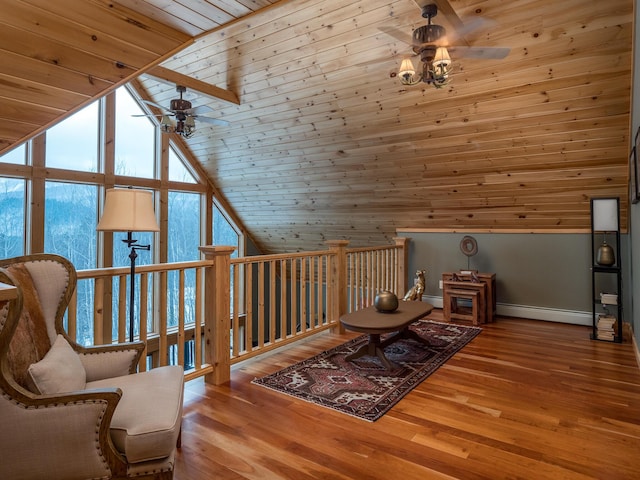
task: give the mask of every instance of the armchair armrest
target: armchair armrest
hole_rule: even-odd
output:
[[[131,374],[136,372],[138,363],[145,348],[144,342],[131,342],[129,343],[85,347],[75,344],[74,348],[77,352],[85,369],[87,377],[87,382]]]
[[[0,478],[44,478],[51,479],[78,478],[102,478],[126,472],[126,465],[113,446],[110,434],[110,425],[113,414],[123,392],[117,387],[63,394],[36,396],[17,388],[13,400],[5,396],[0,396],[0,409],[2,413],[0,420],[0,450],[8,461],[0,462]]]

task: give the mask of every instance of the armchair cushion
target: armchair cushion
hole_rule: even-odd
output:
[[[180,431],[182,414],[184,374],[181,366],[164,366],[145,372],[86,383],[86,390],[108,387],[118,387],[124,392],[112,418],[110,430],[112,440],[118,451],[125,455],[129,463],[136,463],[170,456],[174,452]]]
[[[63,335],[59,334],[56,339],[52,347],[42,360],[31,365],[28,370],[30,387],[34,393],[43,394],[52,394],[77,391],[85,388],[86,380],[86,373],[82,363],[78,355],[69,344]]]
[[[51,347],[51,342],[47,332],[47,326],[38,294],[35,288],[29,271],[24,264],[15,264],[6,268],[15,281],[16,286],[20,287],[23,297],[23,305],[16,329],[10,343],[7,358],[10,370],[16,382],[24,388],[29,388],[28,369],[30,365],[42,360]]]
[[[83,365],[86,372],[87,382],[126,375],[131,373],[132,365],[136,365],[139,357],[139,350],[124,344],[107,347],[101,346],[96,348],[92,347],[85,347],[84,351],[79,352],[79,357]]]

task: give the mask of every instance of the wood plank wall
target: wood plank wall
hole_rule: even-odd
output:
[[[198,0],[189,0],[162,12],[148,2],[89,0],[80,8],[68,1],[7,0],[11,6],[0,19],[0,56],[5,60],[0,75],[0,146],[2,152],[157,61],[167,58],[162,66],[238,94],[240,106],[188,91],[194,105],[211,105],[215,116],[231,122],[227,128],[198,122],[198,133],[186,141],[196,161],[202,164],[222,200],[231,207],[263,253],[319,249],[327,238],[348,238],[354,247],[390,242],[398,228],[433,228],[453,230],[584,231],[589,228],[589,196],[622,196],[622,225],[627,223],[628,156],[635,132],[630,132],[631,61],[633,30],[633,1],[545,0],[448,0],[454,12],[465,24],[480,19],[484,25],[464,36],[470,45],[511,47],[511,53],[503,60],[456,58],[452,83],[439,91],[429,86],[402,87],[395,75],[403,56],[411,52],[407,45],[386,32],[390,27],[407,34],[425,22],[414,0],[299,1],[259,2],[247,8],[234,1],[212,1],[206,10]],[[176,97],[175,86],[142,75],[140,93],[164,105]],[[452,22],[440,13],[435,21],[449,28]]]
[[[353,245],[367,245],[393,235],[396,228],[495,229],[583,231],[589,227],[589,197],[594,194],[627,196],[629,140],[629,109],[631,77],[632,1],[624,0],[602,3],[582,1],[450,1],[463,20],[477,17],[495,20],[491,27],[474,32],[469,38],[471,45],[511,46],[511,54],[504,60],[459,59],[451,84],[440,91],[426,86],[404,87],[388,74],[398,67],[405,45],[379,30],[383,25],[410,30],[423,22],[413,1],[341,3],[329,0],[289,4],[270,16],[257,16],[205,37],[164,65],[238,92],[242,105],[213,104],[217,116],[232,123],[228,128],[214,128],[187,143],[263,249],[268,252],[316,247],[330,231],[332,238],[350,238]],[[144,83],[153,97],[167,103],[173,93],[148,80]],[[626,225],[626,204],[623,200],[622,224]]]

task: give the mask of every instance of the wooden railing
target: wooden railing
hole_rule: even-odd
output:
[[[138,367],[143,370],[166,364],[184,365],[186,379],[204,376],[208,382],[219,384],[229,380],[231,365],[324,330],[340,328],[340,315],[372,304],[376,293],[382,290],[391,290],[400,297],[406,289],[406,238],[398,238],[395,245],[367,248],[347,249],[348,241],[330,241],[328,250],[298,253],[231,258],[234,248],[223,246],[200,247],[205,260],[138,266],[136,270],[135,293],[136,338],[146,342],[146,352]],[[78,284],[85,286],[76,291],[91,291],[92,306],[88,308],[86,297],[81,303],[75,295],[70,305],[67,322],[69,334],[75,339],[79,320],[92,308],[94,344],[126,341],[128,337],[128,296],[129,268],[119,267],[78,271]]]

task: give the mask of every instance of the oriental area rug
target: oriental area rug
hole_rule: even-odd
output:
[[[365,420],[373,422],[382,416],[416,386],[435,371],[481,332],[481,328],[422,320],[411,325],[411,329],[428,341],[428,345],[409,339],[399,340],[387,346],[384,352],[395,368],[386,370],[377,357],[364,356],[348,362],[345,357],[354,352],[369,340],[363,335],[308,359],[261,378],[254,379],[252,383]]]

